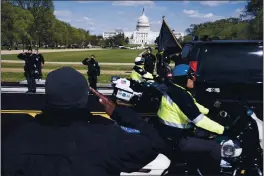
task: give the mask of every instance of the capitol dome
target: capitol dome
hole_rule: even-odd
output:
[[[144,11],[144,7],[143,10],[142,14],[138,19],[137,25],[136,27],[137,31],[148,31],[150,30],[150,26],[149,21],[147,17],[146,15],[145,17]]]

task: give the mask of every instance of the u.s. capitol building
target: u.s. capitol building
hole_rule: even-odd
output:
[[[136,27],[136,31],[124,31],[124,37],[129,39],[129,44],[154,44],[156,39],[159,35],[159,32],[154,32],[150,30],[150,24],[148,19],[144,12],[144,8],[142,14],[138,19],[138,21]],[[118,34],[118,32],[116,31],[114,32],[104,32],[103,34],[103,38],[108,38]],[[184,34],[182,33],[177,32],[173,34],[177,37],[175,38],[183,38]]]

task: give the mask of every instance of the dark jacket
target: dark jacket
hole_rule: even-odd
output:
[[[133,111],[127,108],[116,108],[111,118],[116,120],[119,124],[140,130],[140,134],[136,133],[127,133],[112,121],[104,119],[102,123],[98,121],[99,118],[92,115],[86,110],[65,111],[63,112],[46,109],[31,122],[23,126],[9,136],[4,144],[2,144],[2,175],[6,175],[10,176],[17,175],[37,176],[41,175],[56,176],[54,175],[73,176],[97,176],[120,175],[120,172],[134,172],[140,169],[152,161],[163,150],[164,144],[158,133],[152,126],[147,123]]]
[[[37,70],[38,68],[40,70],[42,67],[42,63],[44,65],[45,64],[44,57],[43,58],[42,54],[38,53],[40,54],[34,54],[35,59],[36,63]]]
[[[28,53],[22,53],[17,56],[20,59],[25,61],[25,63],[24,70],[26,75],[33,75],[35,70],[36,70],[36,64],[35,57],[33,53],[32,54]]]
[[[147,53],[142,56],[146,59],[145,60],[144,67],[147,72],[152,73],[153,73],[155,66],[156,59],[154,55],[150,53]]]
[[[100,76],[100,67],[97,61],[89,59],[91,60],[88,60],[88,58],[86,58],[82,61],[83,65],[87,65],[88,67],[88,73],[87,71],[88,76]]]

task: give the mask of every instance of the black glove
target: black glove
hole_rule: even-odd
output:
[[[231,132],[231,127],[229,126],[225,126],[224,129],[223,136],[230,136]]]
[[[130,88],[137,92],[142,92],[143,91],[143,87],[141,83],[140,85],[140,83],[133,80],[130,80]]]

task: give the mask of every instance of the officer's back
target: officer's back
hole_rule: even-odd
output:
[[[36,116],[34,120],[28,124],[20,128],[6,139],[6,141],[2,146],[2,175],[21,175],[34,176],[47,175],[51,176],[55,175],[74,176],[95,176],[120,175],[120,172],[135,172],[149,163],[157,156],[163,146],[163,141],[158,135],[157,131],[141,119],[134,111],[124,108],[115,108],[111,117],[120,124],[125,124],[132,128],[136,128],[140,130],[140,134],[132,134],[124,131],[112,121],[91,115],[87,109],[88,99],[88,85],[84,77],[78,72],[70,68],[64,68],[52,72],[48,74],[46,82],[46,105],[41,114]]]

